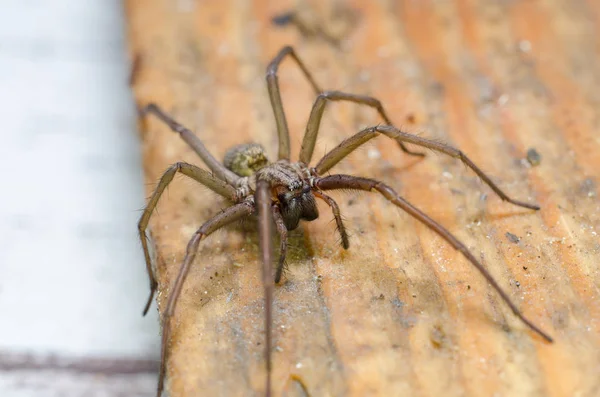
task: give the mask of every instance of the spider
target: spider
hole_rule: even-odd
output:
[[[251,215],[258,215],[259,249],[262,262],[262,280],[265,298],[265,351],[266,374],[265,396],[271,396],[272,307],[274,283],[280,283],[287,250],[287,232],[297,228],[301,220],[312,221],[318,218],[317,199],[324,201],[332,211],[344,250],[349,248],[349,239],[336,201],[325,193],[331,189],[358,190],[378,193],[438,234],[465,257],[493,287],[515,316],[547,342],[553,342],[553,338],[527,319],[491,275],[462,242],[441,225],[398,194],[388,185],[374,179],[340,174],[323,176],[350,153],[373,138],[382,135],[396,141],[402,151],[411,156],[423,156],[423,153],[410,151],[404,144],[409,143],[448,155],[461,161],[474,172],[503,200],[524,208],[539,210],[539,206],[511,199],[477,166],[461,151],[445,144],[407,133],[393,126],[382,105],[376,98],[337,91],[322,91],[292,47],[285,46],[267,66],[266,80],[279,138],[278,161],[268,161],[264,148],[257,144],[244,144],[235,146],[227,152],[222,163],[213,157],[196,135],[155,104],[150,103],[141,110],[141,115],[153,114],[173,130],[197,153],[211,172],[188,163],[179,162],[169,167],[162,176],[139,221],[138,227],[150,282],[150,294],[143,313],[147,313],[158,285],[152,269],[151,260],[145,232],[151,215],[164,191],[177,173],[186,175],[231,201],[232,205],[201,225],[188,242],[184,259],[171,291],[162,319],[161,362],[156,396],[161,395],[165,379],[170,331],[170,319],[173,314],[187,274],[195,258],[200,242],[217,229]],[[309,118],[297,162],[290,161],[290,139],[277,77],[279,65],[287,56],[295,61],[317,94]],[[374,108],[386,124],[366,128],[343,141],[320,159],[314,167],[310,166],[322,116],[328,101],[346,101]],[[273,225],[280,236],[279,258],[273,275],[272,241]]]

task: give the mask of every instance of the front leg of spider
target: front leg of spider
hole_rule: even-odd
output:
[[[279,284],[283,271],[287,252],[288,238],[288,231],[280,211],[279,206],[273,204],[273,218],[275,222],[277,231],[280,237],[280,253],[275,276],[274,282]]]
[[[265,358],[267,375],[265,387],[265,396],[270,397],[271,393],[272,357],[271,353],[272,347],[272,313],[273,291],[274,283],[272,271],[272,227],[273,219],[271,205],[271,195],[269,182],[264,180],[258,180],[256,185],[255,200],[258,216],[259,245],[259,249],[262,265],[262,281],[264,290],[265,312]]]
[[[348,175],[332,175],[315,180],[315,186],[320,189],[325,190],[341,189],[371,191],[379,193],[392,203],[405,211],[439,235],[457,250],[461,252],[493,287],[515,315],[526,325],[548,342],[553,342],[553,338],[547,333],[526,318],[512,301],[508,295],[485,268],[467,248],[467,247],[445,228],[400,196],[390,187],[378,181],[372,179],[356,177]]]
[[[376,180],[347,175],[332,175],[324,177],[319,176],[328,171],[349,154],[368,141],[380,135],[418,145],[460,159],[466,166],[470,168],[503,200],[525,208],[539,210],[538,205],[512,199],[505,193],[478,167],[460,150],[438,142],[406,133],[392,126],[377,126],[367,128],[342,142],[323,157],[311,171],[315,176],[311,181],[311,186],[319,190],[333,190],[338,189],[372,191],[379,193],[392,203],[405,211],[420,222],[439,235],[457,250],[461,252],[492,286],[511,310],[522,322],[548,342],[553,343],[553,338],[539,327],[525,317],[483,265],[472,254],[463,243],[440,224],[400,196],[390,187]]]
[[[297,55],[293,47],[287,46],[280,50],[268,66],[266,76],[267,86],[276,123],[279,140],[279,159],[290,159],[290,141],[289,132],[278,81],[278,68],[282,61],[287,57],[291,58],[301,70],[317,96],[310,114],[302,143],[302,147],[299,157],[300,162],[308,165],[311,159],[318,134],[322,117],[327,103],[336,101],[351,102],[361,105],[370,107],[376,111],[386,124],[393,125],[379,100],[372,97],[337,91],[323,91],[316,82],[306,66]],[[402,141],[398,139],[397,143],[403,152],[411,156],[424,157],[423,153],[410,151]]]
[[[287,239],[288,231],[296,229],[301,220],[312,221],[319,216],[315,198],[308,179],[308,169],[300,163],[291,163],[285,159],[270,163],[267,158],[264,149],[258,144],[242,144],[234,147],[226,153],[224,163],[226,167],[240,176],[246,176],[243,189],[249,196],[254,188],[254,203],[258,217],[259,247],[262,266],[262,281],[264,288],[265,310],[265,350],[264,354],[267,374],[265,389],[265,394],[270,397],[272,390],[272,310],[274,282],[279,282],[287,250]],[[274,223],[281,239],[279,259],[275,276],[273,274],[273,249],[272,245],[273,225]]]
[[[157,396],[160,397],[164,386],[164,382],[166,375],[166,369],[168,358],[168,346],[171,332],[171,327],[170,320],[174,313],[177,302],[182,290],[183,285],[196,256],[200,242],[215,231],[227,225],[237,221],[250,215],[255,211],[254,204],[251,200],[245,200],[228,208],[215,216],[203,224],[193,235],[187,244],[185,256],[173,286],[171,287],[166,309],[163,314],[162,319],[161,360],[159,374],[159,381],[157,387]]]

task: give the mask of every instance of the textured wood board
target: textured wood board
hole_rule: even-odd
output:
[[[352,156],[335,170],[378,178],[391,185],[456,234],[479,257],[530,318],[554,335],[556,343],[549,346],[521,325],[474,269],[437,236],[375,195],[346,193],[336,194],[353,235],[347,253],[339,247],[328,209],[321,206],[322,217],[295,232],[286,281],[275,292],[275,395],[429,395],[592,396],[600,394],[600,236],[599,172],[600,168],[600,75],[599,62],[600,4],[593,1],[399,1],[323,3],[283,2],[127,0],[131,53],[140,60],[133,86],[138,104],[154,101],[169,109],[200,136],[218,158],[234,143],[257,141],[276,154],[276,132],[264,81],[265,66],[283,45],[292,43],[322,86],[377,96],[400,127],[460,147],[512,196],[541,203],[542,211],[535,213],[503,203],[458,161],[430,153],[424,161],[408,157],[383,138]],[[174,317],[167,385],[172,395],[260,395],[264,383],[262,290],[253,221],[216,234],[205,242],[189,276]],[[188,180],[177,178],[153,218],[150,229],[157,245],[161,311],[191,233],[226,204]],[[152,118],[141,124],[148,194],[168,164],[181,160],[200,163],[178,137]],[[314,96],[294,64],[286,61],[279,75],[296,154]],[[337,103],[328,107],[315,156],[365,125],[379,122],[372,110]],[[340,41],[338,48],[320,34],[306,35],[294,27],[276,28],[269,22],[273,15],[300,9],[303,20]],[[533,147],[541,154],[541,164],[531,168],[525,154]]]

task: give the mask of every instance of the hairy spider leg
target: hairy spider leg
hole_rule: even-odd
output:
[[[281,279],[282,273],[284,268],[285,260],[287,254],[288,236],[288,231],[286,227],[280,210],[278,206],[273,205],[273,216],[278,234],[280,235],[280,252],[279,259],[274,279],[275,283],[279,283]]]
[[[143,249],[148,274],[150,281],[150,294],[143,311],[144,316],[147,312],[152,302],[158,284],[153,273],[147,238],[146,237],[146,230],[151,216],[158,202],[164,191],[174,178],[175,174],[178,172],[191,178],[202,184],[222,196],[234,201],[236,197],[236,190],[231,186],[216,177],[207,171],[196,166],[182,162],[178,162],[168,168],[161,178],[149,201],[142,214],[138,223],[138,230],[140,239]]]
[[[553,343],[552,337],[547,334],[525,317],[487,270],[472,254],[467,247],[445,228],[399,195],[389,186],[381,182],[371,179],[339,174],[320,178],[315,181],[315,187],[325,190],[344,189],[362,190],[370,192],[375,191],[379,193],[392,203],[406,212],[440,236],[449,243],[452,247],[461,252],[494,288],[516,316],[527,326],[548,342]]]
[[[292,47],[286,46],[276,55],[267,67],[266,78],[269,95],[276,122],[279,141],[278,159],[290,159],[290,141],[289,130],[282,102],[277,73],[280,64],[285,57],[290,56],[296,62],[311,85],[317,95],[322,91],[316,83],[312,76],[304,64],[297,55]]]
[[[345,93],[337,91],[323,91],[317,84],[305,65],[297,55],[292,47],[286,46],[279,52],[267,67],[267,84],[271,103],[276,121],[279,140],[279,159],[290,159],[290,143],[289,130],[281,98],[277,75],[279,65],[288,54],[299,66],[315,92],[318,96],[314,104],[310,115],[302,145],[300,160],[308,165],[312,156],[326,100],[339,101],[349,101],[374,107],[387,124],[393,124],[385,112],[379,100],[371,97]],[[425,154],[411,151],[400,141],[397,142],[405,153],[416,156],[423,156]]]
[[[202,160],[215,175],[229,184],[233,186],[239,181],[240,177],[228,169],[215,158],[206,148],[200,139],[190,130],[178,122],[170,115],[154,103],[150,103],[140,111],[141,117],[149,113],[153,114],[170,127],[175,132],[179,133],[181,137],[198,155]]]
[[[273,233],[272,228],[273,218],[270,185],[267,181],[262,180],[258,180],[255,195],[255,203],[258,215],[259,247],[262,263],[262,280],[264,289],[265,309],[265,354],[267,376],[265,388],[265,397],[271,397],[272,360],[271,354],[272,344],[272,314],[273,292],[274,287],[272,267],[272,237]]]
[[[336,224],[337,229],[340,234],[342,246],[345,250],[349,248],[349,240],[347,232],[341,216],[340,210],[338,205],[335,200],[331,197],[322,192],[313,189],[313,194],[327,203],[331,207],[334,217]]]
[[[460,159],[465,165],[471,169],[503,200],[511,203],[515,205],[535,210],[541,209],[538,205],[516,200],[510,197],[505,193],[477,166],[461,151],[450,146],[433,140],[424,138],[404,132],[392,126],[376,126],[367,128],[348,138],[326,154],[317,164],[315,168],[317,174],[321,175],[329,170],[350,153],[363,144],[375,137],[381,134],[395,140],[400,140],[446,154],[454,158]]]
[[[170,320],[173,314],[185,280],[192,264],[196,256],[200,241],[215,231],[227,225],[252,214],[255,210],[255,205],[248,200],[231,206],[204,223],[194,234],[187,244],[185,256],[169,296],[166,309],[163,314],[162,321],[161,356],[159,375],[159,379],[157,387],[157,397],[161,396],[164,384],[166,374],[167,354],[170,335]]]
[[[299,160],[307,165],[310,164],[312,157],[321,121],[326,105],[327,101],[346,101],[368,106],[375,109],[386,124],[393,125],[393,124],[384,109],[380,101],[376,98],[337,91],[326,91],[319,94],[313,105],[307,125],[300,152]],[[404,152],[410,155],[423,157],[424,153],[410,151],[401,140],[397,139],[397,143]]]

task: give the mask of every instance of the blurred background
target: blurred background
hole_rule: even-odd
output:
[[[155,306],[145,318],[140,315],[149,292],[141,248],[136,233],[136,223],[144,204],[142,172],[134,106],[128,85],[129,65],[125,43],[125,23],[121,1],[114,0],[69,0],[39,1],[3,0],[0,15],[0,142],[1,192],[0,199],[0,396],[145,396],[154,394],[159,348],[159,330]]]

